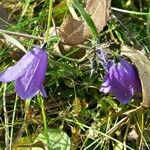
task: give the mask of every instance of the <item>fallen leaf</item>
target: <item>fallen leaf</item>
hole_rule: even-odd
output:
[[[81,138],[80,134],[81,130],[79,126],[74,126],[76,127],[72,127],[71,130],[72,131],[71,138],[71,144],[72,142],[71,146],[71,150],[77,150],[77,146],[79,143],[81,139]]]
[[[140,81],[141,79],[142,88],[143,102],[143,106],[146,107],[150,107],[150,60],[145,56],[143,52],[130,47],[126,45],[122,45],[121,51],[121,55],[124,55],[130,58],[133,63],[137,68],[139,73]]]
[[[110,18],[110,10],[111,0],[87,0],[86,8],[89,13],[91,16],[91,17],[93,20],[98,31],[99,32],[101,32],[106,24],[107,24],[107,22]],[[90,34],[90,32],[86,32],[89,34]]]
[[[85,21],[81,20],[77,20],[70,16],[65,19],[60,27],[60,36],[62,37],[62,41],[66,43],[66,44],[73,45],[79,44],[85,41],[92,36],[91,32]],[[87,0],[86,7],[87,12],[90,14],[93,21],[98,31],[98,32],[102,31],[108,20],[110,19],[109,15],[110,10],[110,6],[111,0]]]
[[[137,140],[139,136],[135,129],[133,129],[129,132],[128,137],[129,142],[130,141],[133,140]]]
[[[64,21],[60,28],[60,34],[63,40],[63,42],[64,42],[71,45],[78,44],[83,42],[87,39],[86,38],[83,34],[84,26],[84,22],[82,21],[77,20],[73,18],[71,17],[73,16],[68,16]]]

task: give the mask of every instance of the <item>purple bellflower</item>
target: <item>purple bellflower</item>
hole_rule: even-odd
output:
[[[105,54],[105,60],[102,56],[106,53],[104,50],[97,49],[97,53],[105,70],[106,70],[106,73],[104,77],[104,80],[100,88],[100,91],[106,93],[112,93],[116,98],[118,100],[123,104],[127,104],[132,98],[132,97],[134,94],[135,93],[141,92],[141,85],[140,80],[138,76],[138,73],[135,67],[127,61],[121,58],[119,62],[116,63],[112,60],[108,60],[107,56]]]
[[[7,83],[8,82],[15,81],[15,90],[21,99],[26,99],[34,97],[39,91],[41,93],[43,97],[47,97],[47,95],[43,85],[43,83],[45,76],[46,71],[48,62],[48,56],[43,45],[43,48],[37,47],[33,48],[32,50],[27,52],[15,65],[10,67],[0,74],[0,81],[3,82]]]

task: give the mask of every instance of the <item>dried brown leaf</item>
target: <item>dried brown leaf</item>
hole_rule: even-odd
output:
[[[83,21],[75,20],[77,19],[72,18],[72,16],[68,16],[64,21],[60,28],[60,34],[63,40],[63,42],[64,42],[71,45],[82,43],[86,39],[83,35],[84,25]]]
[[[93,20],[98,31],[99,32],[101,32],[106,24],[107,24],[107,22],[110,18],[110,10],[111,0],[87,0],[86,8],[89,13],[91,16],[91,17]],[[89,34],[90,34],[90,32],[86,32]]]
[[[72,112],[72,113],[74,116],[78,116],[80,114],[81,110],[81,100],[79,98],[75,98],[72,105],[73,105]]]
[[[81,20],[80,21],[73,18],[69,16],[69,17],[66,18],[60,27],[60,34],[62,38],[62,41],[70,45],[74,45],[79,44],[83,42],[92,36],[88,26],[87,27],[87,23]],[[110,18],[109,16],[110,8],[110,0],[87,0],[86,7],[86,9],[91,16],[92,19],[96,27],[99,32],[102,31],[107,22]]]
[[[129,57],[134,64],[137,68],[139,73],[140,81],[141,79],[142,89],[143,101],[143,105],[146,107],[150,107],[150,61],[144,54],[144,53],[135,49],[125,45],[122,45],[122,50],[121,54],[126,56]]]
[[[140,137],[139,136],[135,129],[133,129],[129,132],[128,136],[128,140],[132,141],[130,140],[136,140]]]

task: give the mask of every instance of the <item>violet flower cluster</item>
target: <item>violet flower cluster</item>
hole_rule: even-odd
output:
[[[101,63],[103,66],[106,72],[105,77],[104,75],[104,80],[100,88],[100,91],[106,93],[112,93],[116,98],[118,100],[123,104],[127,104],[132,98],[133,95],[137,92],[141,92],[141,85],[137,70],[134,65],[133,65],[127,61],[122,58],[120,58],[118,62],[116,62],[113,60],[108,59],[107,56],[105,49],[97,49],[97,54],[100,59]]]
[[[16,65],[10,67],[0,74],[0,81],[5,83],[13,81],[15,82],[15,90],[17,94],[18,94],[20,98],[25,99],[31,98],[33,97],[39,92],[41,93],[43,97],[46,97],[47,95],[43,85],[43,82],[44,80],[47,67],[48,60],[48,56],[44,48],[36,47],[29,51],[15,64]]]

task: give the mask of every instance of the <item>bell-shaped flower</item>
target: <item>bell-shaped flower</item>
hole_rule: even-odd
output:
[[[26,99],[34,97],[39,91],[41,93],[43,97],[46,97],[47,95],[43,85],[43,83],[45,76],[46,71],[48,62],[48,56],[45,50],[45,48],[36,47],[32,49],[33,50],[27,52],[15,65],[10,67],[0,74],[0,81],[3,82],[8,82],[15,81],[15,90],[18,95],[23,99]]]
[[[103,83],[100,88],[100,92],[101,91],[105,93],[109,93],[109,92],[113,94],[116,98],[118,100],[123,104],[127,104],[132,98],[133,95],[137,92],[141,92],[141,85],[140,80],[138,76],[138,73],[135,67],[127,61],[123,59],[120,59],[120,61],[116,63],[113,61],[109,61],[106,66],[107,66],[106,73],[104,77],[104,79]],[[100,51],[99,52],[100,54]]]

